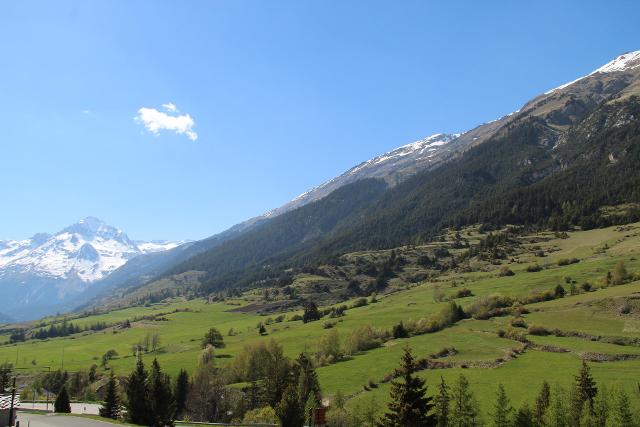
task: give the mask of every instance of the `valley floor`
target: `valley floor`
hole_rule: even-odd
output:
[[[421,371],[432,394],[442,375],[450,383],[461,373],[468,377],[484,413],[491,409],[498,384],[504,385],[515,407],[534,398],[543,380],[566,385],[572,382],[583,360],[588,360],[596,381],[613,386],[621,383],[629,392],[637,393],[640,374],[640,280],[605,287],[605,277],[621,260],[631,274],[640,272],[640,224],[627,226],[571,233],[561,238],[549,233],[538,235],[539,243],[523,245],[527,249],[516,258],[502,262],[516,274],[509,276],[499,275],[497,267],[468,273],[449,273],[378,298],[377,302],[351,309],[352,300],[344,302],[349,308],[343,317],[306,323],[290,320],[291,316],[302,312],[287,312],[282,322],[274,320],[278,314],[263,315],[235,310],[249,302],[241,298],[212,303],[202,300],[175,300],[146,307],[133,307],[73,320],[74,324],[87,325],[97,322],[115,323],[130,319],[132,327],[125,329],[109,328],[102,331],[40,341],[31,340],[15,345],[0,345],[0,361],[7,361],[32,371],[42,371],[45,366],[73,371],[86,370],[93,364],[99,365],[103,354],[112,348],[118,355],[107,364],[118,374],[127,374],[136,362],[132,347],[150,333],[159,333],[160,342],[156,351],[143,354],[145,364],[157,358],[164,370],[175,376],[180,369],[191,371],[195,368],[202,337],[209,328],[216,327],[224,336],[225,348],[216,351],[216,361],[224,367],[248,344],[274,339],[283,345],[286,354],[293,358],[303,351],[315,353],[320,339],[334,328],[343,343],[356,328],[366,325],[387,330],[401,322],[412,322],[439,311],[447,304],[438,295],[451,294],[462,288],[468,288],[473,295],[453,300],[465,308],[495,295],[517,297],[555,289],[560,284],[566,289],[566,297],[526,305],[522,317],[524,327],[512,326],[514,315],[495,316],[486,320],[466,319],[437,332],[386,341],[381,347],[352,355],[317,370],[323,392],[329,399],[339,391],[348,397],[348,407],[374,406],[381,410],[389,395],[388,375],[397,367],[404,347],[410,345],[416,357],[437,360],[442,368]],[[514,339],[503,331],[518,331],[527,338],[527,343]],[[259,323],[265,324],[267,335],[261,337],[256,328]],[[435,355],[447,347],[455,350],[441,356]],[[567,264],[557,261],[575,258],[580,262]],[[547,332],[531,334],[532,325]],[[540,271],[527,271],[531,265],[540,265]],[[328,321],[336,323],[326,330]]]

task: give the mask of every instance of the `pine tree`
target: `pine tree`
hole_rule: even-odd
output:
[[[511,407],[509,399],[502,384],[498,386],[497,400],[494,406],[493,419],[493,425],[496,427],[509,427],[511,422],[511,413],[513,412],[513,408]]]
[[[591,410],[593,409],[593,403],[598,391],[597,392],[597,388],[596,383],[591,374],[587,363],[583,360],[581,369],[579,373],[575,378],[578,391],[578,395],[579,399],[583,402],[588,402]]]
[[[63,385],[58,394],[54,403],[54,411],[57,413],[71,413],[71,410],[69,396],[67,391],[66,386]]]
[[[11,374],[13,366],[9,362],[4,362],[0,367],[0,394],[5,393],[9,389]]]
[[[203,349],[210,345],[216,348],[225,348],[224,340],[222,335],[217,328],[210,328],[208,332],[205,335],[202,341],[201,346]]]
[[[289,381],[290,363],[288,358],[284,355],[282,346],[272,339],[267,345],[268,352],[269,356],[266,362],[265,371],[266,376],[264,380],[264,391],[266,402],[271,406],[275,408],[280,401]]]
[[[176,406],[174,397],[172,393],[170,379],[168,375],[162,372],[159,363],[154,359],[149,379],[149,407],[152,419],[151,427],[163,427],[167,425],[173,425],[173,421],[175,414],[175,408]]]
[[[277,406],[276,411],[282,425],[282,426],[293,427],[299,427],[303,426],[304,422],[303,414],[304,412],[299,403],[299,398],[296,387],[292,384],[285,389],[282,399]]]
[[[179,418],[184,412],[186,408],[186,403],[189,390],[189,376],[186,370],[182,369],[177,377],[175,386],[174,393],[176,404],[176,417]]]
[[[549,408],[546,414],[545,421],[543,425],[547,425],[551,427],[564,427],[568,426],[568,411],[565,397],[566,395],[566,390],[557,384],[554,388],[551,398]]]
[[[582,414],[584,406],[590,410],[591,410],[590,405],[586,402],[582,400],[581,393],[578,384],[573,384],[569,389],[567,399],[568,407],[567,405],[568,415],[567,422],[569,426],[576,427],[580,427],[580,421]]]
[[[134,370],[130,375],[128,379],[126,388],[127,404],[127,417],[131,423],[143,425],[150,425],[152,421],[148,401],[149,388],[148,375],[141,357],[139,356]]]
[[[547,381],[544,381],[541,387],[541,390],[536,398],[534,412],[533,416],[535,421],[536,425],[541,426],[544,424],[545,415],[550,404],[551,390],[549,385]]]
[[[306,354],[301,353],[297,360],[297,365],[299,370],[298,385],[299,407],[304,408],[310,395],[313,393],[317,404],[319,404],[321,400],[321,392],[317,374],[312,362]]]
[[[441,381],[438,387],[438,391],[434,399],[434,413],[436,420],[436,427],[449,427],[449,416],[450,398],[447,385],[443,377],[441,375]]]
[[[312,391],[309,395],[306,402],[304,406],[304,410],[305,424],[307,425],[311,425],[313,420],[313,413],[317,406],[317,400],[314,392]]]
[[[594,401],[594,406],[593,411],[597,426],[604,426],[606,425],[610,410],[609,400],[608,398],[610,394],[609,393],[605,386],[602,386]]]
[[[465,376],[461,374],[458,379],[452,390],[451,398],[452,404],[450,415],[450,425],[454,427],[473,427],[478,425],[478,406],[475,398],[469,387],[469,383]]]
[[[534,414],[527,403],[525,402],[518,410],[514,416],[513,425],[515,427],[534,427]]]
[[[262,407],[263,395],[263,389],[256,379],[253,379],[248,387],[244,389],[245,393],[245,397],[247,409],[253,410]]]
[[[635,427],[635,423],[633,418],[633,414],[631,410],[629,397],[623,387],[621,385],[617,391],[612,408],[611,419],[611,427]]]
[[[583,405],[582,412],[577,424],[580,427],[601,427],[597,423],[595,414],[590,410],[589,405]]]
[[[414,375],[416,367],[413,355],[409,348],[405,347],[399,372],[401,380],[394,380],[391,384],[391,401],[388,405],[388,411],[379,421],[379,426],[390,427],[421,427],[436,426],[435,417],[429,414],[433,406],[431,397],[427,397],[426,393],[427,389],[424,380]]]
[[[107,386],[105,398],[103,405],[99,409],[99,416],[107,418],[114,419],[114,420],[119,418],[121,411],[119,394],[118,396],[117,383],[112,369]]]

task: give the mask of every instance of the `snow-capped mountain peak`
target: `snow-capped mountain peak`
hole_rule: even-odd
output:
[[[640,50],[626,53],[619,56],[613,60],[592,72],[590,75],[597,73],[604,73],[624,71],[630,70],[635,68],[640,67]]]
[[[640,67],[640,50],[636,51],[628,52],[621,55],[588,74],[588,75],[581,77],[559,86],[546,92],[545,95],[547,95],[570,86],[579,81],[599,73],[607,73],[631,71],[636,68]]]
[[[326,196],[338,188],[362,179],[373,178],[383,179],[393,185],[406,177],[424,169],[435,166],[449,153],[448,145],[460,136],[460,134],[452,134],[438,133],[402,146],[361,163],[338,176],[296,197],[286,204],[265,214],[258,218],[269,218],[297,208]]]
[[[132,258],[145,253],[166,250],[177,246],[179,242],[134,242],[121,230],[95,217],[87,217],[55,234],[38,233],[31,238],[19,241],[0,241],[0,278],[24,274],[61,279],[78,279],[82,282],[89,283],[103,278]]]

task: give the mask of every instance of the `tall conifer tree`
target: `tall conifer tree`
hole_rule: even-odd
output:
[[[436,420],[436,427],[446,427],[450,426],[449,419],[450,397],[447,384],[442,376],[441,381],[438,387],[438,391],[434,399],[434,413]]]
[[[127,416],[130,421],[135,424],[146,425],[150,425],[152,421],[150,415],[150,410],[148,404],[149,384],[148,379],[148,375],[141,357],[139,355],[135,368],[129,376],[126,389],[127,403]]]
[[[502,384],[498,385],[498,390],[496,402],[494,406],[493,417],[493,427],[509,427],[511,424],[511,415],[513,408],[511,407],[509,399]]]
[[[425,381],[418,377],[414,376],[416,369],[415,361],[410,349],[408,347],[404,349],[399,376],[402,380],[394,380],[391,384],[391,401],[388,405],[388,412],[379,420],[379,425],[385,427],[428,427],[436,425],[435,417],[429,413],[433,408],[432,398],[426,395],[426,390]]]
[[[58,394],[54,403],[54,411],[57,413],[71,413],[71,410],[69,396],[65,385],[63,385],[58,393]]]
[[[176,406],[174,397],[172,393],[170,379],[168,375],[162,372],[159,363],[154,358],[149,378],[149,407],[152,427],[162,427],[172,425],[174,419]]]
[[[113,370],[111,370],[110,376],[107,385],[106,393],[105,398],[103,405],[99,408],[99,412],[100,416],[107,418],[114,419],[118,419],[121,413],[120,400],[117,388],[117,384]]]

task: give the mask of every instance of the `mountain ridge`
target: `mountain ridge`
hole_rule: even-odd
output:
[[[424,169],[370,200],[368,207],[362,208],[360,217],[340,218],[330,232],[282,246],[267,256],[260,258],[242,252],[258,244],[258,235],[279,236],[274,223],[266,223],[258,234],[251,231],[243,236],[244,250],[232,241],[201,254],[169,271],[165,278],[188,271],[207,271],[207,276],[201,284],[205,293],[231,286],[250,286],[251,281],[260,283],[281,269],[332,261],[347,251],[388,248],[428,236],[438,227],[455,224],[463,218],[472,219],[473,215],[460,216],[466,211],[473,213],[473,206],[481,207],[483,215],[492,208],[484,202],[493,194],[499,195],[503,191],[513,192],[542,181],[548,176],[563,176],[563,158],[557,155],[556,148],[570,142],[569,152],[580,144],[568,131],[587,118],[621,114],[629,97],[639,93],[640,69],[619,67],[610,72],[597,72],[554,91],[534,98],[517,111],[475,128],[448,142],[445,160],[438,167]],[[560,215],[554,211],[541,211],[537,221],[542,224],[561,223],[572,217],[562,216],[556,220],[548,215]],[[280,227],[286,227],[287,221],[302,215],[299,208],[281,215]],[[594,213],[588,209],[576,215],[574,221],[593,222],[585,217]],[[234,259],[235,273],[229,268],[228,259]],[[308,214],[320,214],[309,204]],[[593,146],[591,156],[602,157]],[[612,175],[603,170],[601,174],[606,179]],[[602,168],[598,162],[588,167]],[[614,106],[609,110],[603,108],[610,104]],[[241,258],[250,262],[243,266]],[[571,162],[580,163],[578,157]],[[525,216],[513,218],[519,221]]]
[[[6,313],[12,317],[20,318],[26,314],[17,314],[38,304],[40,310],[45,310],[46,305],[56,306],[68,300],[77,298],[94,283],[106,278],[114,271],[135,257],[177,246],[181,242],[134,242],[121,230],[95,217],[86,217],[54,234],[44,233],[37,233],[29,239],[0,241],[0,287],[6,295],[12,296],[13,306]]]

